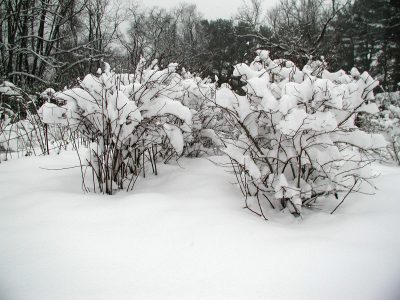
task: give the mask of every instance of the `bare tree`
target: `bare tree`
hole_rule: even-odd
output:
[[[48,79],[45,75],[45,71],[53,70],[61,67],[62,63],[57,58],[57,50],[63,38],[62,32],[69,20],[81,12],[82,8],[82,4],[77,0],[65,0],[61,1],[47,0],[5,0],[0,3],[2,14],[0,36],[0,45],[2,57],[1,74],[10,80],[20,84],[31,83],[36,81],[47,83]]]
[[[262,8],[263,0],[242,0],[242,6],[238,8],[238,13],[236,17],[237,20],[248,24],[252,27],[256,27],[260,25],[264,21],[263,19],[264,17]]]
[[[0,5],[0,11],[2,15],[0,22],[0,50],[1,56],[0,75],[21,86],[41,83],[45,85],[59,81],[66,81],[70,70],[89,61],[89,69],[91,66],[91,62],[97,59],[101,59],[114,37],[122,18],[119,18],[119,6],[117,2],[110,0],[1,0]]]
[[[283,57],[288,58],[298,63],[304,64],[313,56],[324,55],[329,57],[329,52],[332,48],[332,41],[328,42],[327,37],[332,30],[331,26],[340,11],[350,3],[348,0],[339,2],[335,0],[281,0],[278,5],[267,12],[266,20],[266,24],[269,28],[268,35],[262,33],[246,34],[247,37],[256,37],[262,41],[262,46],[271,50]],[[257,10],[257,6],[253,5],[253,15]]]
[[[182,4],[171,10],[167,10],[156,7],[146,10],[141,10],[136,4],[130,9],[128,18],[130,22],[129,28],[127,36],[120,36],[120,40],[130,57],[130,64],[136,65],[139,61],[142,56],[149,62],[157,58],[159,65],[165,65],[172,60],[182,65],[197,69],[204,58],[206,42],[206,37],[202,25],[202,19],[195,5]]]
[[[327,46],[332,47],[332,44],[326,43],[325,39],[330,28],[329,27],[338,14],[349,2],[339,3],[334,0],[329,1],[321,0],[282,0],[278,6],[271,10],[268,14],[268,21],[272,29],[272,45],[276,45],[289,55],[304,56],[308,57],[312,55],[322,54],[320,51],[322,46]]]

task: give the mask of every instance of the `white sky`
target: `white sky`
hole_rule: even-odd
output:
[[[157,6],[166,8],[170,8],[175,6],[183,2],[187,3],[196,4],[198,10],[202,13],[205,18],[210,19],[225,18],[229,18],[237,13],[237,9],[243,4],[242,0],[143,0],[138,1],[148,7]],[[263,6],[264,10],[269,7],[274,6],[274,4],[278,2],[278,0],[264,0]]]

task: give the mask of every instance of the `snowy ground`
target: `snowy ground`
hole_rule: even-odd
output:
[[[289,216],[269,215],[271,220],[267,222],[241,208],[244,199],[232,184],[232,176],[205,159],[180,160],[181,166],[162,166],[160,176],[141,181],[133,193],[120,192],[113,197],[82,193],[79,169],[48,171],[39,167],[56,168],[77,165],[73,152],[57,156],[20,159],[0,164],[0,300],[123,299],[330,299],[400,299],[400,168],[378,166],[383,174],[377,181],[378,193],[371,197],[352,196],[333,216],[323,210],[300,219]]]

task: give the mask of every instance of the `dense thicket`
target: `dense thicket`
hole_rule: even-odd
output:
[[[282,0],[272,9],[264,11],[261,0],[247,0],[232,19],[205,20],[194,5],[182,4],[174,9],[146,8],[130,2],[119,2],[115,0],[0,0],[0,78],[34,91],[50,86],[59,88],[71,83],[71,79],[95,72],[100,65],[100,61],[105,58],[120,72],[132,72],[143,56],[150,62],[157,58],[161,68],[172,61],[204,76],[217,75],[220,83],[229,82],[234,86],[231,76],[235,64],[249,59],[256,49],[266,49],[278,57],[289,59],[301,67],[311,60],[319,59],[323,56],[326,63],[334,69],[343,68],[348,71],[354,66],[367,71],[381,81],[382,87],[389,91],[397,90],[400,74],[397,67],[399,59],[400,5],[396,0],[356,0],[352,1],[300,0]]]
[[[109,1],[97,0],[1,0],[0,5],[0,51],[1,55],[0,62],[0,76],[21,86],[39,86],[61,84],[71,80],[71,76],[76,76],[89,70],[93,70],[93,63],[106,55],[111,41],[117,30],[120,20],[117,15],[118,10],[111,9]]]
[[[360,0],[349,2],[317,0],[281,0],[275,8],[264,13],[261,0],[246,1],[233,20],[204,20],[193,5],[182,4],[171,10],[157,8],[145,9],[137,5],[122,8],[111,0],[0,0],[2,16],[0,31],[1,41],[1,73],[5,80],[0,86],[0,152],[5,160],[17,155],[44,154],[72,147],[79,155],[84,190],[111,194],[120,189],[132,189],[138,177],[152,172],[157,175],[157,164],[181,157],[225,153],[229,158],[239,186],[246,199],[246,207],[265,217],[263,207],[287,209],[298,216],[303,208],[312,206],[316,200],[343,196],[341,204],[350,192],[361,191],[361,183],[369,183],[374,176],[368,166],[380,155],[388,160],[399,159],[398,117],[397,96],[390,102],[375,99],[374,93],[380,84],[370,73],[381,80],[383,90],[397,90],[398,70],[398,6],[388,1],[368,4]],[[38,90],[43,91],[38,97],[29,94]],[[86,156],[81,156],[82,144],[87,150]],[[249,202],[249,197],[256,201],[256,207]]]
[[[388,90],[395,90],[399,88],[396,86],[400,80],[400,74],[398,67],[400,56],[400,2],[391,0],[376,0],[372,1],[362,0],[356,0],[353,5],[350,5],[339,15],[335,25],[335,30],[338,37],[338,41],[335,61],[337,65],[341,65],[349,68],[356,66],[361,69],[367,70],[380,81],[382,87]]]

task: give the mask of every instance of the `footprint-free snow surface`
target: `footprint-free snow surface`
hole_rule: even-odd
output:
[[[73,166],[77,164],[74,152],[67,152],[58,156],[25,158],[2,163],[0,167],[0,300],[181,299],[319,299],[323,300],[336,299],[400,299],[400,168],[375,165],[382,174],[376,181],[378,189],[374,196],[356,195],[346,200],[333,216],[324,205],[316,212],[306,212],[302,219],[278,212],[267,211],[268,222],[242,208],[243,200],[231,174],[206,159],[181,159],[178,165],[160,165],[160,175],[141,179],[133,192],[120,192],[113,196],[82,193],[79,168],[56,171],[46,170]]]

